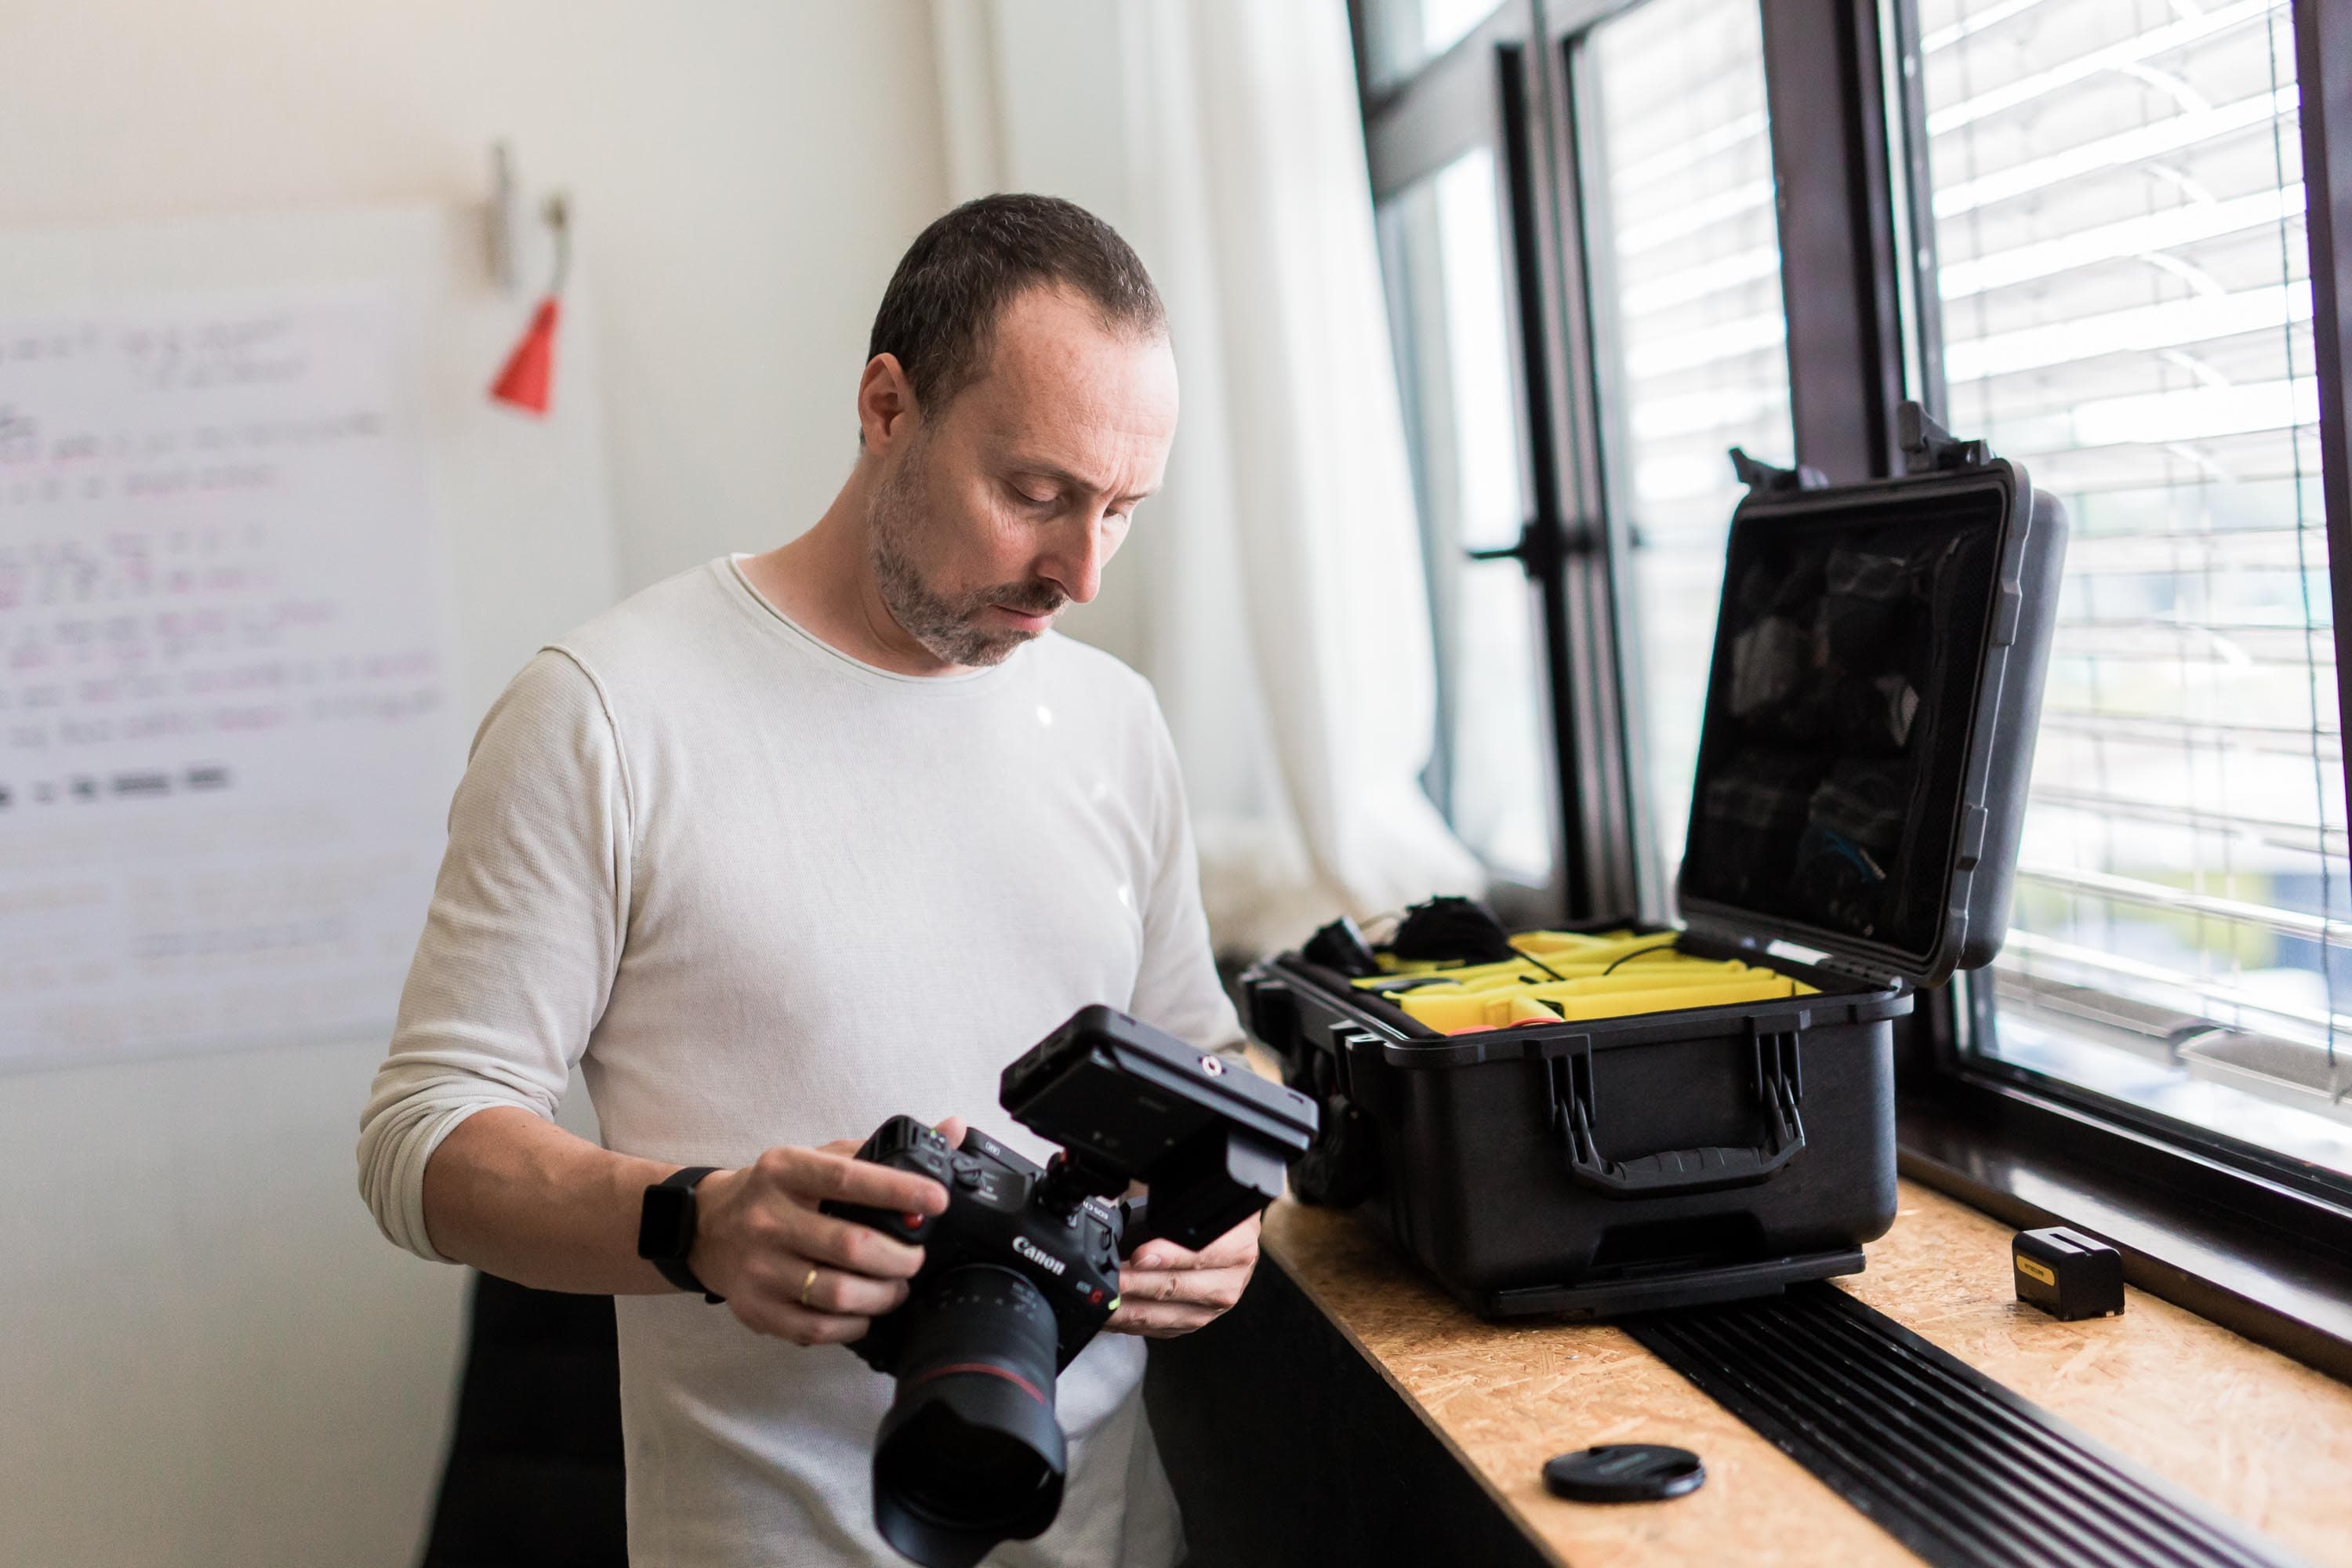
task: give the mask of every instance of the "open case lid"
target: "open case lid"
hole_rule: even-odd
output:
[[[1901,410],[1906,477],[1831,488],[1814,471],[1773,469],[1732,454],[1749,489],[1733,517],[1678,899],[1692,929],[1748,942],[1781,939],[1831,954],[1833,965],[1871,978],[1929,985],[1992,960],[2003,938],[2063,552],[2064,513],[2016,464],[1993,458],[1982,442],[1953,440],[1907,402]]]

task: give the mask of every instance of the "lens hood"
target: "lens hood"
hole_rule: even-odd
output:
[[[927,1568],[969,1568],[1004,1539],[1031,1539],[1050,1526],[1058,1511],[1066,1471],[1066,1441],[1056,1418],[1054,1318],[1034,1284],[1013,1270],[976,1264],[950,1270],[928,1290],[899,1363],[896,1397],[877,1433],[873,1468],[877,1531],[901,1554]]]

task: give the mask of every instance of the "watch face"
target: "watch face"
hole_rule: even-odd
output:
[[[648,1187],[645,1193],[637,1249],[640,1257],[651,1259],[683,1259],[690,1250],[693,1239],[694,1195],[690,1189],[656,1185]]]

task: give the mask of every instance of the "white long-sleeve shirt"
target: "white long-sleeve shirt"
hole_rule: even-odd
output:
[[[845,657],[780,614],[723,558],[642,592],[540,653],[483,721],[450,814],[450,842],[359,1143],[362,1190],[388,1237],[430,1259],[422,1174],[437,1143],[469,1113],[499,1105],[551,1115],[576,1061],[612,1150],[683,1164],[741,1165],[767,1148],[863,1137],[888,1115],[962,1116],[1040,1160],[1049,1152],[995,1104],[999,1069],[1082,1005],[1105,1001],[1206,1049],[1231,1047],[1241,1031],[1214,974],[1176,757],[1148,683],[1106,653],[1049,633],[995,668],[943,679],[898,676]],[[723,1309],[685,1293],[617,1299],[632,1561],[656,1568],[897,1563],[870,1522],[869,1446],[892,1385],[841,1347],[805,1348],[752,1334]],[[1164,1568],[1181,1555],[1181,1531],[1139,1405],[1140,1342],[1105,1333],[1061,1377],[1057,1409],[1074,1440],[1066,1503],[1046,1536],[1002,1548],[990,1563]]]

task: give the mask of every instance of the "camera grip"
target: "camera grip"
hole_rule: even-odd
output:
[[[888,1119],[870,1135],[853,1158],[928,1176],[946,1186],[952,1180],[947,1143],[936,1131],[911,1117],[898,1114]],[[919,1245],[932,1231],[932,1215],[876,1208],[838,1199],[826,1199],[818,1205],[821,1214],[862,1225],[905,1243]]]

